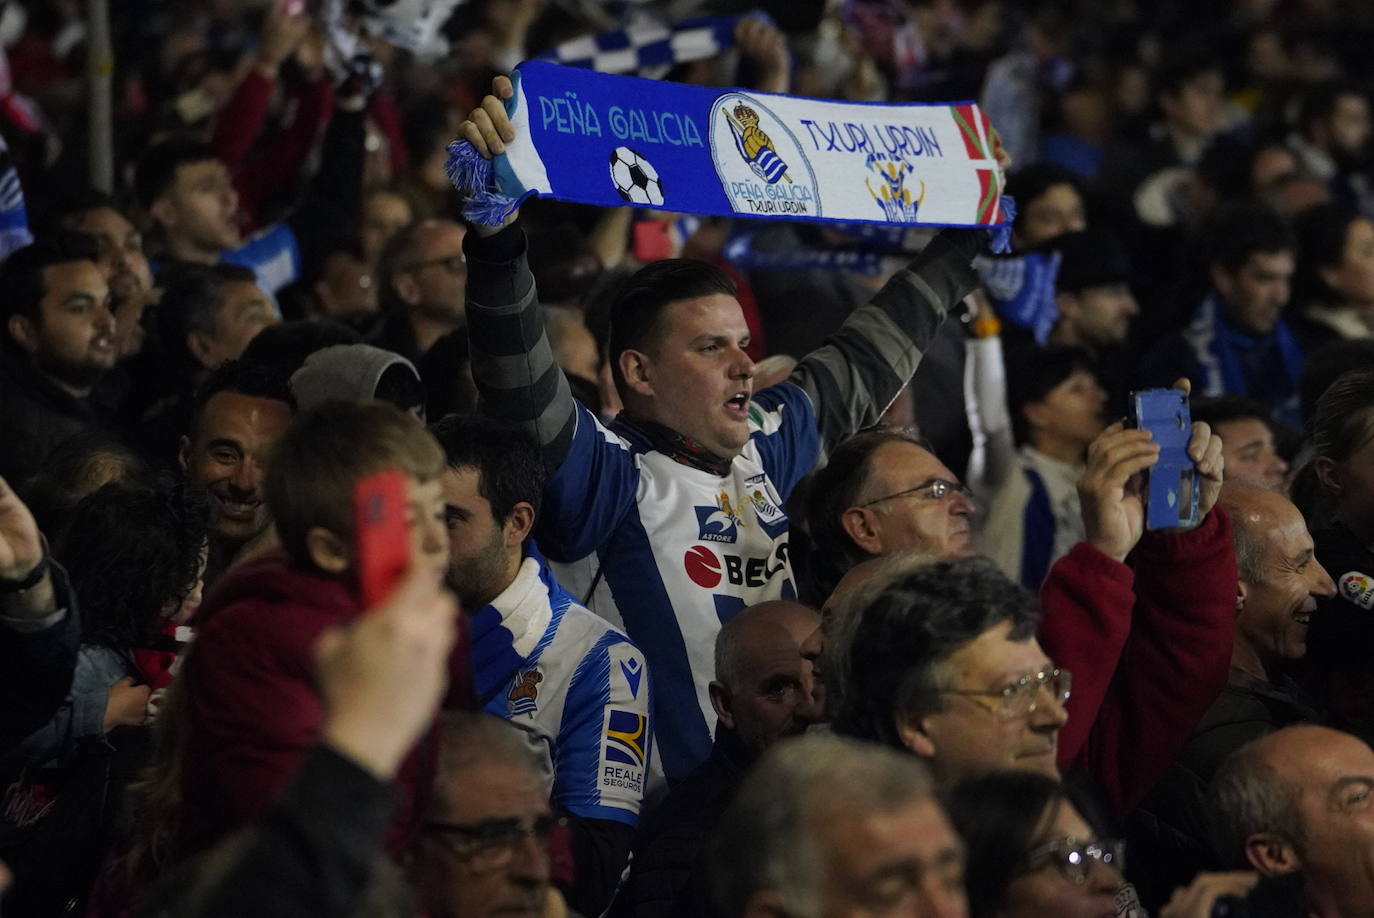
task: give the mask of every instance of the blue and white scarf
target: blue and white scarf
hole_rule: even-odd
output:
[[[465,215],[476,223],[495,226],[532,194],[602,206],[637,206],[704,215],[882,224],[997,228],[1007,237],[1008,215],[1001,196],[1004,179],[994,157],[991,126],[975,105],[884,105],[827,101],[645,80],[528,61],[514,75],[515,93],[506,106],[518,139],[488,162],[465,141],[451,143],[448,173],[456,188],[467,196]]]
[[[654,78],[664,76],[673,65],[711,57],[733,47],[735,29],[742,16],[715,16],[690,19],[670,25],[647,19],[622,28],[569,40],[538,56],[539,60],[606,73],[633,74]]]

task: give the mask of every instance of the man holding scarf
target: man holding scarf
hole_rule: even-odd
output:
[[[525,237],[512,215],[499,227],[476,227],[464,244],[470,270],[467,307],[474,373],[486,412],[525,424],[537,438],[550,476],[537,537],[547,556],[570,562],[594,553],[630,636],[645,651],[654,680],[660,770],[672,779],[684,776],[709,755],[714,716],[707,693],[713,666],[713,643],[722,623],[748,605],[797,595],[787,556],[786,498],[797,481],[854,431],[873,424],[906,384],[943,318],[978,282],[970,263],[986,241],[983,230],[943,231],[782,383],[754,392],[754,365],[745,352],[749,333],[731,283],[710,265],[676,259],[652,263],[630,279],[612,306],[610,361],[626,410],[606,428],[574,402],[540,327],[537,297],[525,258]],[[504,76],[463,125],[463,136],[485,158],[502,152],[516,137],[503,105],[513,92]]]

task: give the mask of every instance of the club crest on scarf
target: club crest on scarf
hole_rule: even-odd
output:
[[[820,216],[819,196],[812,168],[795,137],[783,122],[757,100],[741,93],[730,93],[718,98],[712,107],[710,121],[713,160],[733,209],[738,213],[810,216]]]

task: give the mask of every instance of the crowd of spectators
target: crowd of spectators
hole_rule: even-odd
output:
[[[1374,7],[1360,0],[285,0],[0,0],[0,782],[0,909],[5,915],[749,918],[1374,916],[1374,67]],[[455,139],[489,158],[520,138],[505,112],[514,66],[578,37],[675,24],[702,15],[738,17],[725,50],[653,73],[669,81],[862,102],[979,102],[995,127],[1014,215],[1011,252],[995,254],[987,229],[916,228],[894,243],[833,223],[736,219],[531,199],[497,227],[469,223],[444,167]],[[1189,403],[1192,524],[1145,525],[1161,443],[1130,421],[1135,391],[1180,389]],[[402,479],[408,566],[385,599],[363,600],[374,566],[354,495],[380,471]],[[394,23],[448,14],[424,42],[407,42]]]

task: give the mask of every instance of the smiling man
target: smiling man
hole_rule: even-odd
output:
[[[1236,624],[1228,683],[1197,727],[1172,768],[1148,798],[1136,820],[1137,849],[1150,852],[1153,871],[1161,875],[1160,892],[1186,880],[1209,859],[1208,837],[1203,819],[1208,784],[1228,755],[1246,742],[1291,724],[1318,721],[1319,713],[1285,669],[1306,656],[1309,626],[1319,598],[1336,595],[1334,582],[1313,555],[1313,541],[1297,508],[1280,494],[1250,486],[1228,483],[1222,490],[1222,503],[1232,520],[1237,567]]]
[[[3,358],[0,362],[0,417],[4,418],[6,434],[0,448],[0,475],[13,482],[22,482],[38,469],[49,450],[74,435],[104,423],[109,411],[95,394],[96,385],[117,361],[115,317],[110,309],[110,288],[98,264],[95,245],[86,239],[67,235],[36,243],[11,255],[0,272],[0,314],[4,317]]]
[[[682,778],[709,755],[715,716],[708,696],[715,636],[722,624],[745,607],[768,600],[797,598],[788,557],[788,517],[782,506],[798,480],[855,430],[874,424],[911,376],[944,317],[978,282],[969,262],[984,244],[982,231],[944,231],[816,351],[803,358],[787,381],[757,391],[750,335],[733,283],[720,269],[698,261],[666,260],[649,264],[626,281],[612,302],[609,361],[625,410],[607,427],[575,403],[542,330],[524,234],[512,220],[500,229],[479,228],[468,235],[468,322],[474,373],[487,412],[525,424],[538,439],[550,477],[537,537],[553,560],[576,561],[593,554],[630,636],[648,655],[657,699],[659,760],[669,778]],[[498,78],[490,94],[463,125],[463,134],[483,156],[500,153],[515,136],[502,102],[513,94],[508,79]]]
[[[180,446],[180,464],[188,479],[208,493],[211,507],[211,545],[206,577],[207,585],[230,564],[243,546],[266,529],[271,520],[265,502],[266,454],[289,426],[293,411],[287,382],[278,373],[242,360],[222,365],[198,390],[192,423]]]

